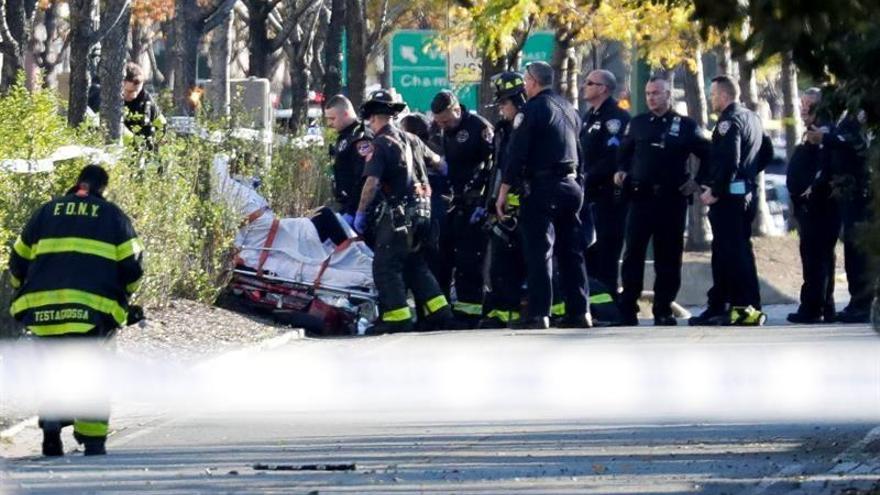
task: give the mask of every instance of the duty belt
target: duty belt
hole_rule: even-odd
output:
[[[569,164],[561,164],[555,166],[541,169],[533,173],[529,179],[532,180],[552,178],[572,178],[576,177],[575,169]]]

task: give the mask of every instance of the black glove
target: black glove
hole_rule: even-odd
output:
[[[138,305],[130,305],[129,308],[127,320],[126,325],[129,326],[136,324],[144,320],[145,316],[144,311],[142,307]]]

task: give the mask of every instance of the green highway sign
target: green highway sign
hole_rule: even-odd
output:
[[[411,111],[426,112],[430,110],[430,103],[436,93],[444,89],[453,89],[463,104],[470,109],[475,109],[478,101],[478,90],[479,84],[469,83],[453,86],[449,80],[449,57],[445,50],[437,50],[436,43],[439,32],[432,30],[400,30],[393,33],[390,40],[390,57],[391,83],[393,87],[407,103]],[[549,31],[539,31],[529,37],[523,49],[523,63],[538,60],[551,61],[555,42],[554,34]]]

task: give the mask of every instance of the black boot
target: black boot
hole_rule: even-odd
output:
[[[90,437],[74,432],[74,437],[78,442],[84,446],[84,456],[106,455],[106,450],[105,445],[106,441],[106,437]]]
[[[511,328],[520,330],[533,329],[549,329],[550,327],[549,317],[544,316],[542,317],[534,317],[520,320],[516,322],[511,324]]]
[[[677,321],[675,317],[671,315],[663,315],[659,316],[654,316],[654,326],[677,326]]]
[[[797,311],[798,312],[789,313],[786,318],[788,322],[798,324],[816,324],[823,323],[824,319],[821,315],[815,315],[809,314],[805,312]]]
[[[691,317],[688,321],[689,326],[720,326],[725,324],[728,322],[730,315],[726,309],[722,308],[715,308],[709,307],[699,315]]]
[[[586,313],[582,315],[572,316],[566,316],[559,320],[555,327],[558,328],[581,328],[585,329],[593,327],[593,321],[590,313]]]
[[[60,423],[54,422],[45,422],[42,427],[43,432],[42,451],[42,455],[49,457],[64,456],[63,445],[60,434],[61,434],[61,427]]]

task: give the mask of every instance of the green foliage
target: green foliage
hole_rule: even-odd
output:
[[[332,178],[331,163],[326,147],[313,144],[304,146],[292,141],[278,147],[274,150],[272,166],[264,178],[263,192],[279,216],[302,216],[308,211],[329,202],[332,197],[331,178]]]
[[[107,166],[111,176],[106,196],[128,214],[146,247],[145,278],[135,298],[138,303],[150,307],[162,306],[174,297],[212,302],[227,283],[233,256],[233,239],[243,219],[211,195],[211,169],[215,153],[225,153],[234,157],[231,171],[236,174],[262,176],[264,185],[262,191],[280,216],[302,215],[308,210],[325,203],[330,196],[330,161],[325,146],[277,145],[270,160],[266,160],[264,143],[236,136],[229,129],[216,124],[210,131],[211,139],[189,136],[177,136],[170,131],[162,138],[157,153],[146,152],[137,142],[117,151],[120,156],[116,164]],[[45,158],[62,145],[100,143],[101,137],[85,130],[70,129],[58,112],[60,105],[55,95],[47,91],[28,92],[19,84],[0,98],[0,158]],[[12,293],[6,270],[11,245],[37,207],[72,186],[83,161],[59,162],[52,173],[22,174],[0,172],[0,318],[0,336],[9,335],[13,327],[6,314]]]

